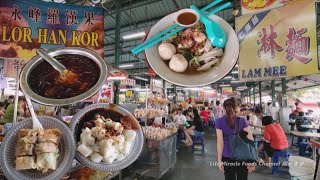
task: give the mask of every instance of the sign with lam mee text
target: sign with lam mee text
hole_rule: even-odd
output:
[[[309,0],[307,1],[297,2],[288,4],[283,7],[264,12],[250,16],[243,16],[236,19],[236,28],[240,44],[239,65],[239,77],[241,81],[254,81],[304,75],[319,73],[317,55],[316,23],[315,0]]]

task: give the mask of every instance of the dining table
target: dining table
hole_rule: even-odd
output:
[[[320,133],[307,132],[291,131],[290,132],[291,136],[292,134],[292,141],[291,146],[293,146],[294,137],[299,137],[314,138],[320,138]]]
[[[319,163],[319,153],[317,153],[317,149],[318,151],[320,148],[320,140],[316,140],[312,139],[313,140],[310,140],[311,145],[313,149],[313,158],[316,163],[316,166],[314,176],[314,180],[318,179],[317,178],[317,176],[319,180],[320,178]]]
[[[320,125],[315,124],[317,125],[313,125],[309,124],[311,125],[301,125],[301,127],[309,129],[313,129],[318,130],[320,126]]]
[[[252,129],[252,133],[254,140],[255,147],[258,148],[259,144],[257,140],[258,139],[264,136],[263,131],[254,129],[253,131]]]

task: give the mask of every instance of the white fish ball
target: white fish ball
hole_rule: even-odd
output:
[[[169,63],[169,68],[174,71],[177,72],[181,73],[182,72],[186,71],[188,67],[188,62],[183,55],[179,54],[177,54],[173,56]]]
[[[174,45],[170,43],[163,43],[158,47],[158,51],[160,56],[163,60],[170,60],[176,53],[176,49]]]

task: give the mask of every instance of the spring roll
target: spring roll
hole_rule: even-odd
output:
[[[40,130],[38,138],[38,142],[41,143],[53,143],[57,145],[58,145],[60,141],[61,135],[62,134],[59,129],[49,129],[45,130]]]
[[[38,143],[40,144],[36,144],[35,147],[35,154],[50,153],[57,153],[58,151],[58,146],[56,144],[52,143]]]
[[[35,169],[36,167],[35,163],[35,159],[34,156],[25,156],[21,157],[18,157],[16,160],[16,170],[22,170]]]
[[[18,142],[16,148],[16,157],[27,156],[33,155],[34,145],[35,144],[31,144],[23,142]]]
[[[56,169],[57,160],[58,154],[56,153],[43,153],[41,154],[37,154],[36,163],[37,170],[42,171],[44,173],[48,171],[49,169],[54,170]]]

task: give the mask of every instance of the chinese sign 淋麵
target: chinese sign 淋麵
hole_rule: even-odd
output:
[[[11,58],[29,60],[36,55],[36,49],[41,47],[47,49],[70,47],[81,47],[90,49],[96,51],[99,55],[103,56],[104,38],[104,32],[103,9],[99,8],[84,6],[79,6],[64,4],[42,2],[38,1],[16,0],[10,1],[0,1],[0,57],[7,58]]]
[[[250,16],[244,16],[236,19],[236,27],[240,44],[239,65],[239,77],[241,81],[249,81],[260,80],[303,75],[318,73],[317,47],[316,32],[316,22],[315,1],[311,0],[310,1],[296,2],[280,8]]]

